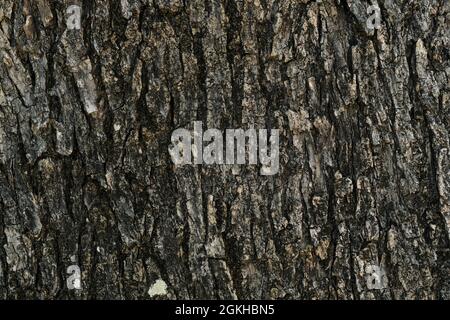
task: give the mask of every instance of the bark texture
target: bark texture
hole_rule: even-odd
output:
[[[253,0],[0,0],[0,298],[133,299],[137,298],[358,299],[450,299],[449,235],[450,231],[450,71],[449,52],[450,6],[448,0],[375,0],[371,3],[360,0]],[[168,152],[172,130],[181,127],[190,128],[197,119],[210,128],[280,128],[280,172],[273,176],[260,176],[258,166],[194,165],[174,167]],[[372,290],[367,283],[367,266],[379,266],[387,276],[387,287]],[[75,4],[82,8],[81,30],[68,30],[66,8]],[[371,32],[366,26],[368,5],[377,4],[381,10],[381,27]],[[81,267],[81,290],[69,290],[66,284],[68,266]]]

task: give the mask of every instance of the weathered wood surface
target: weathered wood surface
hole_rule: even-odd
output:
[[[449,299],[450,166],[449,126],[450,122],[449,0],[402,1],[398,0],[375,1],[381,10],[381,27],[372,31],[366,28],[368,2],[358,0],[324,1],[140,0],[0,0],[0,298],[106,298],[119,299],[152,298],[416,299]],[[274,176],[261,176],[256,166],[174,166],[168,152],[172,130],[191,126],[196,119],[213,128],[280,128],[280,172]],[[368,288],[366,267],[377,266],[387,274],[386,289]],[[81,290],[69,290],[66,284],[68,266],[77,265],[81,268]],[[82,6],[81,30],[67,28],[68,6]]]

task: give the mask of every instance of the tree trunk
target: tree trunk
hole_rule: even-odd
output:
[[[379,26],[367,2],[360,0],[284,1],[264,0],[84,0],[0,0],[0,298],[150,299],[450,299],[449,235],[450,231],[450,121],[449,2],[445,0],[402,1],[396,0],[373,0],[380,13]],[[192,129],[194,121],[202,121],[204,128],[280,129],[280,169],[276,175],[262,176],[258,165],[174,165],[169,153],[172,132],[178,128]],[[80,268],[79,283],[72,282]],[[77,26],[77,5],[82,22]]]

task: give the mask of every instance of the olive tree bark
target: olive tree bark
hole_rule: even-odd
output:
[[[450,39],[450,6],[448,0],[321,0],[239,0],[0,0],[0,298],[77,299],[231,299],[450,299],[449,235],[450,231]],[[174,166],[168,151],[172,132],[178,128],[192,129],[194,121],[202,121],[205,128],[280,129],[280,171],[274,176],[260,176],[259,165],[196,165]],[[370,4],[380,8],[380,25],[372,31],[368,26]],[[80,267],[80,288],[67,286],[71,266]],[[67,22],[78,12],[69,6],[80,6],[80,28]],[[370,286],[374,271],[383,277],[382,286]]]

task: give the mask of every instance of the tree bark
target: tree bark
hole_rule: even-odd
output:
[[[381,13],[380,27],[371,31],[367,26],[369,3],[361,0],[286,1],[202,0],[1,0],[0,13],[0,297],[6,299],[202,299],[449,299],[450,170],[450,88],[449,35],[450,3],[446,0],[401,1],[397,0],[374,0]],[[168,151],[174,129],[192,127],[194,121],[202,121],[205,128],[280,129],[280,171],[274,176],[261,176],[258,166],[206,165],[174,166]],[[80,289],[69,289],[67,268],[74,265],[81,269]],[[81,7],[81,29],[68,28],[71,4]],[[375,288],[370,285],[371,267],[386,275],[385,285]]]

